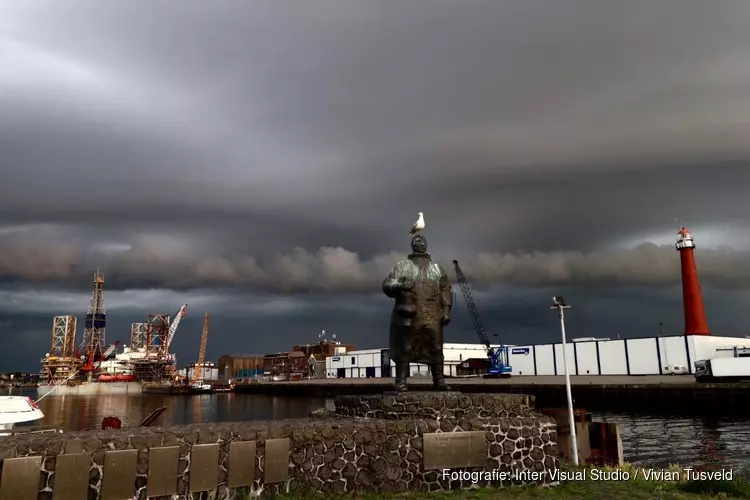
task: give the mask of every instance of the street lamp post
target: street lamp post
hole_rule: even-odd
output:
[[[566,303],[564,297],[557,296],[553,298],[553,306],[549,309],[557,310],[559,314],[562,342],[562,346],[564,369],[568,408],[571,446],[571,451],[574,465],[578,467],[579,463],[577,440],[574,413],[569,368],[567,358],[566,336],[564,314],[564,310],[571,308]]]

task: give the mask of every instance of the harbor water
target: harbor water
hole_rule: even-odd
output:
[[[103,418],[113,416],[120,418],[123,428],[136,426],[154,410],[161,407],[168,408],[154,425],[164,426],[208,422],[220,422],[250,420],[275,420],[307,417],[312,410],[331,405],[331,399],[272,397],[245,394],[219,393],[199,396],[140,395],[66,396],[44,398],[38,403],[45,414],[44,420],[31,425],[56,427],[66,430],[88,430],[99,429]],[[750,421],[719,418],[593,413],[593,420],[619,423],[625,460],[646,467],[665,467],[673,463],[687,466],[717,461],[739,473],[750,474],[750,449],[746,444],[750,438]],[[24,392],[19,393],[35,397],[35,391]]]

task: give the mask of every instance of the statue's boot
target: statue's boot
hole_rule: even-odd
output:
[[[432,365],[431,369],[433,377],[433,386],[435,390],[447,390],[447,386],[444,379],[443,369],[443,365]]]
[[[408,391],[407,378],[408,373],[409,369],[409,363],[397,363],[396,366],[396,375],[395,390],[398,392],[404,392]]]

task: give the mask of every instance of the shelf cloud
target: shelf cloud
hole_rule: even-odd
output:
[[[537,294],[576,288],[587,312],[580,328],[593,331],[627,323],[635,334],[662,320],[676,324],[681,313],[674,286],[680,283],[678,255],[671,244],[681,220],[696,236],[698,270],[703,286],[722,296],[714,301],[726,333],[745,334],[746,290],[750,281],[750,197],[750,70],[747,64],[750,29],[749,4],[681,0],[613,2],[522,0],[430,0],[429,10],[420,2],[353,2],[345,0],[242,2],[185,0],[144,6],[137,2],[7,0],[0,8],[0,293],[20,301],[42,293],[51,304],[55,293],[84,294],[97,266],[106,273],[106,290],[147,297],[149,288],[163,290],[164,296],[220,293],[227,310],[241,310],[247,294],[295,306],[320,295],[331,308],[303,307],[270,321],[253,307],[230,321],[210,349],[277,351],[309,329],[337,328],[353,342],[367,345],[387,319],[388,303],[372,299],[392,264],[409,250],[408,231],[418,212],[425,213],[430,251],[452,276],[451,259],[459,259],[474,288],[513,290],[513,302],[491,301],[482,311],[515,335],[542,335]],[[49,314],[29,306],[14,316],[11,308],[0,320],[1,340],[25,332],[28,351],[10,341],[0,357],[36,361],[49,333]],[[605,287],[622,304],[638,304],[639,314],[631,319],[603,306]],[[248,327],[280,335],[244,335]]]
[[[0,246],[0,279],[42,283],[55,282],[89,287],[88,278],[98,266],[104,271],[109,289],[149,288],[180,289],[231,287],[273,293],[371,293],[379,291],[382,281],[396,262],[406,257],[405,253],[394,251],[363,260],[357,253],[340,247],[324,247],[311,251],[300,248],[262,260],[243,254],[176,254],[163,246],[143,244],[114,252],[88,256],[82,246],[67,244],[52,247],[24,246],[5,243]],[[482,286],[501,285],[540,287],[555,285],[635,286],[666,287],[681,283],[679,255],[672,246],[642,244],[634,248],[595,252],[565,251],[523,253],[486,252],[466,256],[460,260],[463,271],[473,284]],[[703,284],[720,289],[750,289],[750,251],[705,249],[698,254],[699,273]],[[442,264],[451,279],[455,278],[450,256],[441,255],[435,259]]]

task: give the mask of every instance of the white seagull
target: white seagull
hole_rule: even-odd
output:
[[[417,220],[414,224],[409,234],[411,235],[415,235],[421,231],[425,228],[425,223],[423,215],[423,213],[419,211]]]

